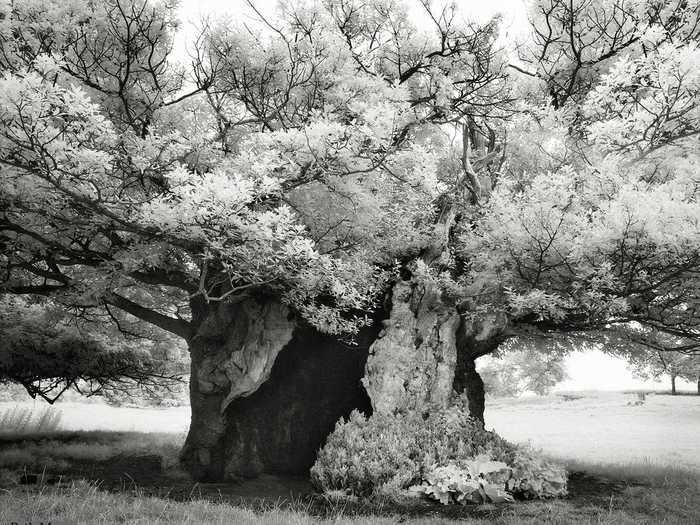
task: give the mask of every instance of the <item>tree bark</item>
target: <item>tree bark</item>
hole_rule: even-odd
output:
[[[455,305],[445,300],[436,284],[412,279],[395,284],[392,292],[390,314],[377,340],[371,347],[363,382],[371,399],[374,410],[378,412],[397,412],[416,409],[427,411],[434,407],[447,407],[455,393],[466,393],[470,415],[483,423],[485,403],[484,384],[476,369],[476,359],[495,350],[503,340],[507,322],[505,315],[482,315],[476,320],[460,315]]]
[[[316,452],[339,419],[356,409],[370,414],[371,404],[360,382],[363,372],[369,346],[379,328],[368,328],[360,334],[356,346],[348,347],[332,337],[324,335],[294,318],[286,307],[270,299],[249,299],[235,304],[197,305],[193,309],[197,332],[189,342],[191,357],[191,376],[190,387],[192,418],[189,432],[181,456],[182,465],[199,481],[217,481],[257,476],[263,472],[305,474],[315,460]]]
[[[215,388],[213,382],[200,381],[198,378],[204,375],[205,371],[204,365],[207,351],[206,345],[198,342],[189,346],[191,361],[190,392],[191,420],[189,430],[180,458],[182,464],[194,479],[201,481],[206,480],[216,480],[222,478],[225,461],[221,444],[225,429],[225,421],[221,411],[221,407],[225,394],[225,383]]]
[[[700,376],[698,376],[697,383],[697,394],[700,395]]]
[[[455,307],[445,303],[436,284],[420,282],[413,278],[395,284],[392,290],[390,316],[385,321],[376,341],[371,345],[363,383],[371,399],[374,412],[393,413],[414,410],[429,411],[432,407],[446,407],[451,397],[457,355],[456,346],[456,330],[459,323],[459,316]]]
[[[676,385],[676,375],[671,374],[671,393],[672,395],[676,395],[677,394]]]
[[[476,360],[480,357],[494,352],[505,339],[508,320],[504,314],[492,314],[473,318],[463,314],[457,333],[457,364],[453,386],[455,393],[464,393],[467,397],[470,416],[484,423],[485,401],[484,383],[476,368]]]

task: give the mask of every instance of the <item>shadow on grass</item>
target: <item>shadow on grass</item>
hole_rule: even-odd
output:
[[[408,504],[388,501],[333,501],[315,492],[307,477],[268,475],[235,483],[195,483],[177,469],[177,455],[184,436],[175,434],[124,432],[56,432],[49,434],[0,438],[0,469],[4,469],[0,483],[31,491],[36,486],[51,484],[65,485],[85,479],[103,491],[140,497],[156,497],[180,502],[203,501],[235,505],[257,512],[267,512],[272,508],[302,512],[315,517],[354,516],[403,516],[410,517],[433,516],[458,519],[466,517],[490,520],[515,512],[536,513],[545,505],[553,505],[545,502],[521,502],[513,505],[443,506],[423,500]],[[655,487],[691,490],[693,495],[700,496],[697,472],[647,464],[598,465],[567,461],[570,472],[569,495],[562,503],[578,508],[608,509],[614,499],[626,500],[630,489],[651,490]]]

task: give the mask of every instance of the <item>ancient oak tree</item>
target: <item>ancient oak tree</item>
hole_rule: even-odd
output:
[[[0,230],[2,293],[45,297],[69,314],[97,316],[133,331],[144,323],[183,338],[190,352],[192,421],[182,459],[195,478],[218,479],[271,471],[296,472],[306,469],[335,421],[357,407],[366,411],[427,410],[464,391],[474,416],[483,419],[483,384],[473,363],[508,339],[581,335],[605,338],[608,331],[638,341],[645,330],[672,335],[683,352],[698,349],[699,208],[697,201],[697,134],[700,127],[696,2],[611,1],[537,2],[532,7],[533,38],[514,52],[499,40],[499,19],[480,24],[467,22],[456,6],[428,2],[333,0],[285,3],[276,17],[265,17],[251,1],[248,7],[257,24],[209,20],[191,42],[189,59],[177,61],[172,52],[178,25],[172,4],[139,0],[26,1],[0,6]]]

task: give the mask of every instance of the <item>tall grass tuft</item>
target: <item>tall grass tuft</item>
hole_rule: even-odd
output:
[[[19,437],[38,434],[46,434],[57,431],[60,426],[62,416],[62,412],[47,406],[38,408],[16,405],[11,408],[0,411],[0,437]]]

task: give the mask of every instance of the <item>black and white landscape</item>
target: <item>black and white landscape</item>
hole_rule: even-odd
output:
[[[454,0],[221,0],[3,0],[0,4],[0,523],[252,523],[697,524],[700,516],[700,0],[499,0],[488,5]]]

